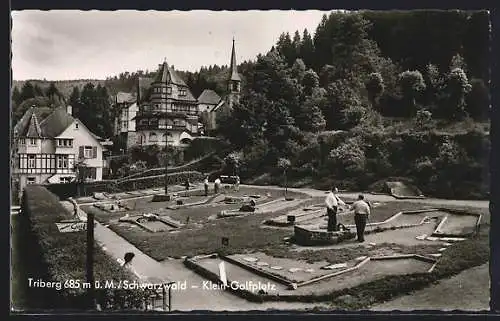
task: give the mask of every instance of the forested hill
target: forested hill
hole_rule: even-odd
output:
[[[70,95],[74,87],[77,87],[81,90],[88,83],[92,83],[95,87],[99,84],[104,85],[105,81],[96,79],[79,79],[77,80],[58,80],[54,81],[46,80],[13,80],[12,88],[18,88],[19,90],[23,87],[26,82],[30,82],[34,86],[38,86],[41,90],[45,92],[49,87],[51,83],[54,83],[59,92],[67,99]]]

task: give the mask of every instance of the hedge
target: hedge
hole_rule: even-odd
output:
[[[97,192],[102,192],[113,193],[152,188],[164,187],[165,181],[165,175],[160,175],[136,178],[123,181],[113,180],[106,180],[93,182],[89,182],[79,186],[77,183],[57,184],[46,185],[47,189],[62,199],[67,199],[68,197],[83,196],[90,196]],[[205,177],[202,173],[195,171],[187,171],[183,172],[173,173],[168,174],[168,184],[171,185],[180,184],[184,183],[188,178],[190,182],[196,182],[200,181]]]
[[[71,280],[78,280],[85,283],[86,259],[86,232],[66,233],[59,232],[55,223],[66,219],[70,219],[71,215],[60,203],[56,196],[43,187],[34,185],[26,187],[23,194],[21,212],[21,229],[24,233],[22,249],[27,249],[30,253],[23,253],[24,257],[28,258],[29,270],[28,275],[35,280],[39,279],[48,282],[59,282],[63,285],[61,289],[33,287],[29,288],[30,295],[36,300],[36,309],[78,310],[86,309],[88,300],[84,289],[73,289],[64,287],[65,282]],[[96,289],[96,299],[103,310],[137,310],[142,309],[146,292],[137,290],[113,290]],[[106,281],[136,280],[135,276],[123,268],[112,258],[107,255],[96,243],[94,249],[94,279],[102,283]]]
[[[218,153],[227,147],[227,143],[217,138],[211,137],[198,137],[193,139],[189,146],[185,149],[184,154],[184,160],[192,160],[203,156],[204,155],[215,152]]]
[[[168,167],[167,170],[168,173],[177,173],[183,171],[194,171],[198,170],[209,171],[220,168],[221,162],[215,157],[215,153],[211,153],[200,158],[183,165],[174,167]],[[133,174],[129,176],[117,179],[118,183],[129,179],[143,177],[162,175],[165,173],[165,167],[149,169],[139,173]]]

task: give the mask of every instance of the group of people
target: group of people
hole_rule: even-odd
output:
[[[357,238],[358,242],[364,242],[364,233],[368,218],[371,213],[371,208],[368,202],[364,201],[364,197],[361,193],[356,201],[349,208],[354,211],[354,216],[357,233]],[[338,196],[338,190],[335,186],[328,194],[325,200],[325,205],[326,205],[328,220],[327,229],[329,232],[338,231],[337,218],[337,214],[340,206],[346,206],[345,202],[342,201]]]
[[[214,182],[214,194],[218,194],[220,192],[221,186],[222,183],[220,178],[218,177],[217,177]],[[209,190],[209,180],[207,175],[204,180],[204,186],[205,196],[208,196]],[[234,187],[235,192],[236,191],[239,191],[240,180],[239,176],[236,176]]]

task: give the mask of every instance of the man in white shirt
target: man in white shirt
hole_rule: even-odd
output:
[[[339,205],[345,205],[345,203],[335,194],[338,193],[338,189],[334,187],[328,194],[325,200],[325,204],[327,209],[328,220],[327,231],[331,232],[332,231],[337,231],[337,217],[336,217]]]
[[[221,185],[221,181],[220,178],[217,178],[214,182],[214,191],[216,195],[217,193],[218,195],[219,191]]]
[[[364,199],[364,195],[359,195],[357,201],[353,203],[352,208],[354,212],[354,217],[356,226],[358,242],[364,242],[364,233],[368,217],[371,213],[370,206]]]

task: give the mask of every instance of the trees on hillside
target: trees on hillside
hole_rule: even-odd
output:
[[[74,107],[74,116],[78,118],[95,134],[103,138],[107,138],[112,137],[114,120],[112,116],[110,100],[106,87],[101,86],[100,84],[96,87],[91,83],[87,83],[80,93],[78,88],[75,86],[68,102]]]
[[[399,75],[399,79],[403,97],[408,105],[410,115],[416,114],[416,101],[420,94],[426,87],[422,74],[418,71],[410,71],[408,70],[403,72]]]

